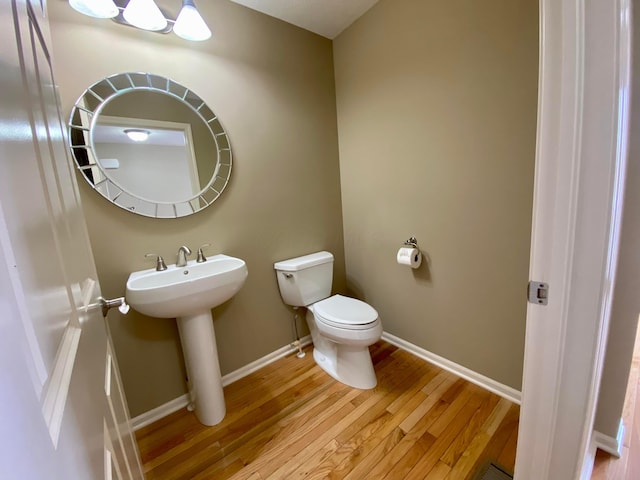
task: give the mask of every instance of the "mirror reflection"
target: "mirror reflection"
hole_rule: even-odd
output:
[[[225,188],[231,172],[231,150],[227,135],[216,116],[196,94],[172,81],[155,75],[130,73],[113,76],[93,84],[77,102],[72,113],[69,130],[73,155],[79,168],[92,187],[111,202],[132,212],[147,216],[166,218],[178,217],[195,213],[215,201]]]

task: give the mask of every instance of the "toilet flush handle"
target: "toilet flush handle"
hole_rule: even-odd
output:
[[[293,274],[287,272],[283,272],[284,277],[288,279],[289,279],[293,278]]]

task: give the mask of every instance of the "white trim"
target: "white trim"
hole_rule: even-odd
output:
[[[594,431],[593,440],[596,447],[618,458],[620,458],[622,454],[623,443],[625,431],[625,426],[621,418],[616,438],[611,437],[598,431]]]
[[[131,420],[132,429],[136,431],[187,406],[189,403],[189,396],[186,392],[185,394],[153,409],[143,413],[135,417]]]
[[[596,453],[597,447],[594,440],[593,441],[593,437],[588,448],[585,456],[585,460],[583,463],[581,473],[579,478],[585,480],[590,480],[592,476]]]
[[[296,351],[297,347],[292,344],[282,347],[222,377],[222,385],[226,386],[237,381],[287,355]],[[189,395],[185,394],[153,409],[137,416],[131,420],[133,430],[136,431],[182,408],[188,406],[189,402]],[[308,335],[300,339],[300,346],[303,347],[311,343],[311,337]]]
[[[73,369],[82,332],[80,328],[68,325],[65,330],[58,350],[49,383],[47,384],[42,406],[42,412],[48,428],[54,447],[57,447],[66,401],[69,391]]]
[[[521,401],[521,392],[513,388],[503,384],[463,366],[406,341],[387,332],[383,332],[382,339],[424,360],[456,375],[493,393],[519,405]]]
[[[626,152],[624,142],[618,145],[617,140],[628,135],[624,92],[628,92],[629,44],[629,0],[541,0],[540,43],[540,78],[530,278],[550,284],[548,306],[528,304],[522,404],[515,473],[516,480],[537,478],[571,480],[585,477],[592,459],[592,427],[600,380],[615,268],[620,197]]]
[[[222,381],[223,386],[226,386],[256,371],[293,352],[297,349],[293,344],[289,344],[240,368],[223,376]],[[310,334],[300,339],[300,346],[302,347],[311,343],[311,339]]]

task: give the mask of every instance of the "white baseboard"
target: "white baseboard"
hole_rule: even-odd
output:
[[[586,453],[582,467],[581,472],[579,479],[582,480],[590,480],[592,476],[595,460],[597,446],[592,435],[592,438]]]
[[[454,374],[464,379],[517,404],[521,404],[521,392],[513,388],[503,384],[440,356],[408,342],[387,332],[383,332],[382,339],[422,359]]]
[[[620,458],[622,454],[623,443],[624,439],[625,428],[622,418],[620,422],[616,438],[614,438],[597,431],[593,431],[593,440],[597,448],[598,448],[618,458]]]
[[[291,353],[296,351],[297,347],[290,345],[283,346],[283,347],[238,369],[223,376],[221,381],[224,387],[283,357]],[[141,414],[133,418],[131,422],[133,430],[138,430],[178,410],[185,407],[189,404],[189,395],[185,394],[149,411]],[[311,343],[311,337],[308,335],[300,339],[301,346],[305,346]]]
[[[185,394],[149,411],[143,413],[131,419],[131,426],[134,431],[138,430],[172,413],[185,407],[189,404],[189,394]]]
[[[222,377],[222,383],[224,387],[242,378],[275,361],[291,353],[296,351],[297,347],[293,346],[289,344],[246,365]],[[303,347],[311,343],[311,336],[308,335],[300,339],[301,346]]]

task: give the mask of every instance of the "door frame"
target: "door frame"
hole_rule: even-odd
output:
[[[627,149],[630,83],[631,0],[540,0],[540,56],[538,118],[530,272],[530,280],[549,283],[548,306],[528,304],[521,414],[515,473],[515,479],[589,479],[593,463],[592,432],[604,356],[617,259],[622,208]]]

